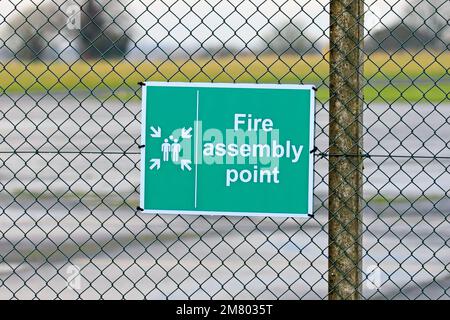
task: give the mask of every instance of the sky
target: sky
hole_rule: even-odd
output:
[[[119,18],[124,29],[130,27],[128,35],[141,47],[153,46],[157,43],[163,46],[181,46],[185,48],[192,48],[199,47],[201,43],[212,46],[221,46],[225,42],[232,47],[240,47],[244,44],[250,47],[261,45],[261,40],[255,35],[268,34],[278,26],[294,18],[295,23],[306,26],[305,32],[311,40],[316,41],[318,47],[325,45],[329,22],[329,0],[227,0],[210,0],[206,1],[190,0],[181,1],[177,0],[169,1],[142,0],[138,1],[126,0],[99,0],[99,2],[107,4],[104,9],[109,12],[120,12],[121,6],[126,6],[128,13],[122,13]],[[392,23],[409,7],[407,0],[365,0],[365,30],[373,30]],[[0,11],[0,37],[13,30],[3,22],[11,20],[12,15],[18,10],[22,12],[35,6],[44,4],[50,0],[9,0],[1,2]],[[54,0],[67,6],[71,1]],[[84,0],[75,0],[79,2]]]

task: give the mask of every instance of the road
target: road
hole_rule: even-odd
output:
[[[120,298],[232,298],[325,298],[327,287],[327,219],[326,202],[328,161],[317,156],[315,169],[315,206],[317,210],[315,219],[283,219],[159,216],[146,215],[134,212],[138,201],[139,161],[138,153],[140,104],[135,100],[124,105],[116,100],[98,100],[82,93],[75,96],[50,95],[1,96],[0,157],[0,201],[3,211],[0,217],[0,298]],[[448,298],[450,250],[447,242],[450,237],[448,214],[450,181],[448,138],[450,134],[450,106],[372,104],[364,109],[364,150],[373,156],[365,160],[365,201],[363,214],[364,232],[364,272],[376,265],[380,269],[377,289],[366,282],[362,287],[366,298]],[[328,111],[326,106],[317,106],[316,144],[320,151],[326,152]],[[68,267],[72,264],[79,267],[81,276],[80,289],[74,290],[67,288]],[[387,159],[386,154],[399,156]],[[424,157],[412,159],[411,154]],[[34,153],[35,149],[49,153]]]

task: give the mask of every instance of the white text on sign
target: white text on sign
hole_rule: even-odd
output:
[[[288,140],[281,144],[278,138],[265,143],[239,143],[230,142],[226,143],[222,142],[211,142],[203,144],[203,155],[206,157],[232,157],[251,158],[256,159],[265,157],[268,158],[285,158],[290,159],[292,163],[297,163],[302,155],[304,145],[297,145]],[[278,166],[270,169],[257,167],[259,165],[254,165],[252,169],[243,169],[231,168],[226,170],[225,184],[228,188],[234,183],[238,182],[247,183],[279,183],[279,170]],[[261,130],[265,132],[271,132],[274,128],[273,120],[269,118],[261,118],[253,117],[252,114],[234,114],[234,121],[233,130],[242,132],[245,136],[245,132]]]

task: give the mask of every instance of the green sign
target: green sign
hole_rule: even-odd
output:
[[[185,83],[146,82],[143,87],[142,104],[142,136],[140,205],[144,212],[153,213],[258,216],[280,216],[301,217],[313,213],[313,157],[312,153],[314,133],[314,86],[289,85]]]

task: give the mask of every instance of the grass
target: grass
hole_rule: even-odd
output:
[[[117,99],[126,100],[135,97],[137,82],[145,80],[162,81],[231,82],[290,83],[311,83],[316,84],[327,83],[329,72],[328,55],[310,55],[300,58],[296,56],[267,56],[257,57],[252,56],[232,57],[223,57],[212,60],[208,58],[189,60],[131,62],[124,60],[79,61],[69,64],[60,61],[49,64],[39,63],[26,63],[15,60],[5,63],[0,63],[0,88],[3,93],[46,92],[60,92],[82,90],[90,90],[95,94],[101,95],[102,88],[115,90]],[[439,103],[449,99],[450,85],[449,71],[450,65],[450,52],[434,55],[426,51],[415,55],[403,52],[392,55],[382,54],[374,54],[366,58],[364,66],[365,78],[371,82],[365,86],[364,95],[365,100],[391,103],[399,101],[417,102],[424,101]],[[325,102],[330,98],[327,85],[321,85],[317,94],[320,101]],[[408,80],[414,80],[413,86]]]
[[[398,196],[391,197],[384,195],[378,194],[373,196],[367,196],[365,200],[367,203],[382,204],[388,205],[401,204],[411,204],[411,207],[414,203],[421,202],[429,202],[436,203],[446,198],[442,195],[436,194],[420,195],[414,196],[396,195]]]

